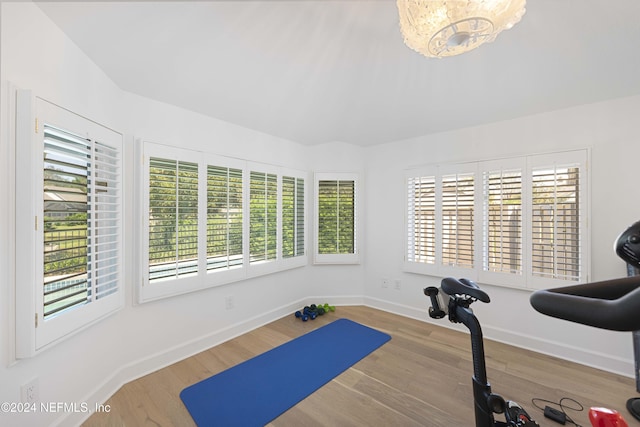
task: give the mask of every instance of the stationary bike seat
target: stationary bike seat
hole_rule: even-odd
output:
[[[481,290],[476,283],[468,279],[463,278],[459,280],[451,277],[442,279],[441,286],[442,291],[451,296],[456,295],[466,295],[486,303],[491,302],[488,294]]]
[[[633,331],[640,330],[640,276],[632,276],[623,278],[537,291],[531,295],[530,302],[534,309],[543,314],[570,321],[603,329],[621,331]]]

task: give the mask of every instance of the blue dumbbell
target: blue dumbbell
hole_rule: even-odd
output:
[[[308,306],[305,306],[303,310],[303,314],[306,314],[311,320],[315,320],[318,314],[317,311]]]
[[[302,311],[296,311],[295,313],[295,317],[298,318],[299,318],[303,321],[305,321],[309,320],[309,316],[305,313],[300,312]]]

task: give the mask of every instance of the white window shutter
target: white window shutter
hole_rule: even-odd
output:
[[[483,221],[484,240],[483,251],[483,269],[488,272],[522,274],[522,250],[523,234],[522,223],[523,219],[522,210],[522,171],[518,169],[512,170],[499,169],[484,172],[484,191],[485,199]]]
[[[474,268],[474,263],[475,239],[474,235],[475,199],[475,177],[473,173],[463,173],[459,174],[447,174],[442,177],[442,216],[441,220],[442,234],[442,266],[451,266],[467,268]]]
[[[156,157],[151,157],[149,164],[149,196],[149,233],[148,238],[149,283],[184,276],[191,276],[197,274],[198,260],[198,164]]]
[[[407,182],[408,201],[407,210],[408,240],[406,261],[434,265],[436,261],[436,183],[435,176],[418,176],[416,177],[408,177]]]

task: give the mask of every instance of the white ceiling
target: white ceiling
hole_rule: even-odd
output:
[[[500,35],[496,41],[461,56],[430,60],[404,46],[398,27],[396,3],[392,0],[235,1],[157,2],[38,2],[43,11],[122,89],[272,135],[310,145],[338,141],[366,146],[640,93],[640,0],[529,0],[525,16],[519,24]]]

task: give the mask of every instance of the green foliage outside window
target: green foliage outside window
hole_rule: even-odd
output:
[[[354,254],[356,249],[355,232],[355,182],[343,180],[320,180],[318,190],[318,254]]]
[[[249,200],[250,218],[250,262],[266,261],[276,259],[277,249],[277,176],[272,174],[251,171],[250,176],[250,196]]]

